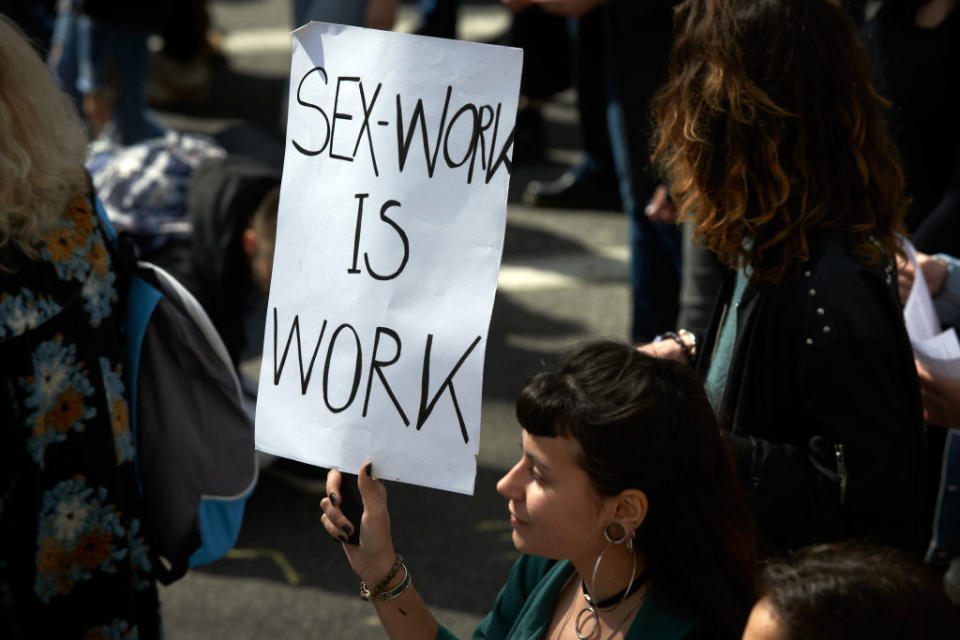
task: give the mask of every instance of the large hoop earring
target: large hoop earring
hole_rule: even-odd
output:
[[[611,520],[604,525],[603,536],[608,543],[596,560],[591,578],[591,590],[595,587],[598,570],[606,553],[612,545],[626,544],[626,548],[633,560],[630,580],[619,602],[609,608],[614,608],[619,605],[630,595],[637,571],[637,558],[633,551],[633,536],[626,525],[616,520]],[[587,588],[582,588],[583,595],[588,605],[578,613],[575,623],[575,632],[579,640],[587,640],[593,636],[599,628],[599,618],[597,609],[601,608],[595,603]],[[612,527],[619,527],[619,534],[610,531]],[[589,626],[589,633],[584,633],[584,629]]]

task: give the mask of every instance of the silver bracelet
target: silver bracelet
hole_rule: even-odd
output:
[[[689,350],[691,358],[695,361],[697,356],[697,340],[695,334],[685,329],[680,329],[676,332],[681,338],[685,337],[689,337],[691,342],[689,346]]]
[[[694,337],[693,349],[687,345],[681,336],[685,334],[693,336],[690,332],[681,329],[679,334],[671,331],[665,332],[655,338],[654,343],[668,338],[674,341],[679,347],[687,364],[691,366],[695,366],[695,355],[694,351],[696,346]]]
[[[386,575],[372,590],[367,587],[365,582],[361,579],[360,594],[360,598],[367,601],[380,594],[385,587],[393,578],[402,566],[406,573],[406,568],[403,564],[403,559],[401,555],[397,553],[394,563],[389,571]]]
[[[408,588],[411,586],[412,582],[411,575],[405,564],[401,563],[404,572],[404,576],[398,586],[393,589],[381,593],[376,596],[379,599],[385,601],[397,598]]]

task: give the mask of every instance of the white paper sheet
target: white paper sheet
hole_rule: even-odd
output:
[[[256,421],[256,447],[265,452],[354,473],[369,459],[378,477],[472,494],[479,446],[483,359],[503,244],[512,135],[517,106],[523,52],[515,49],[312,22],[294,32],[287,139],[272,286],[269,299]]]
[[[903,245],[909,259],[915,269],[916,275],[909,295],[904,307],[904,319],[915,356],[927,370],[937,376],[960,380],[960,343],[954,330],[941,331],[940,324],[928,287],[917,262],[915,249],[909,241],[904,240]]]

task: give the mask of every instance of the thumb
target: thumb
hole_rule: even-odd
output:
[[[357,479],[358,488],[366,510],[376,509],[378,510],[384,508],[386,503],[386,490],[383,482],[373,478],[372,462],[368,462],[360,468]]]

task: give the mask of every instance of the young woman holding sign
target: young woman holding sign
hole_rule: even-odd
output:
[[[514,544],[521,554],[491,610],[473,636],[479,638],[602,640],[608,639],[738,637],[752,604],[753,530],[744,495],[736,480],[730,452],[722,440],[709,403],[694,372],[677,362],[649,357],[626,344],[604,340],[574,348],[555,367],[531,378],[517,400],[517,414],[522,427],[523,456],[496,485],[508,502]],[[391,638],[453,638],[447,630],[439,626],[413,586],[410,572],[393,549],[384,483],[373,479],[369,463],[359,475],[359,487],[365,507],[358,546],[344,544],[344,551]],[[322,522],[329,534],[342,540],[353,532],[340,509],[340,473],[331,470],[327,480],[328,497],[322,501]]]

